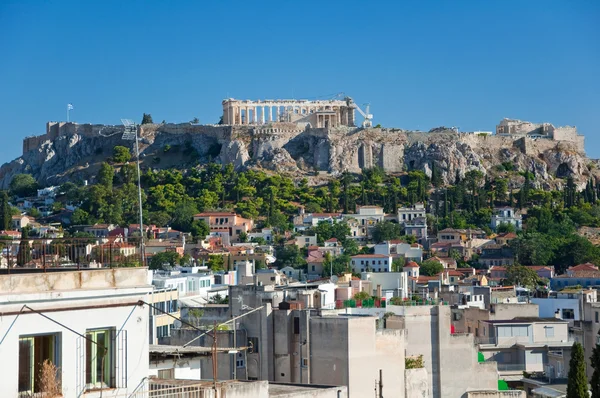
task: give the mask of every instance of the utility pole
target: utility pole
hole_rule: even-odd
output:
[[[382,392],[383,388],[382,375],[382,369],[380,369],[379,372],[379,386],[378,384],[379,390],[379,398],[383,398],[383,394]]]
[[[215,392],[217,389],[217,382],[218,378],[217,371],[218,373],[217,358],[217,335],[216,331],[217,327],[217,323],[218,322],[214,321],[213,334],[212,356],[213,368],[213,378],[214,388]]]

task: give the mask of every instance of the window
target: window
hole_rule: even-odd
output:
[[[562,319],[574,319],[574,310],[572,309],[562,309]]]
[[[294,334],[298,335],[299,333],[300,335],[300,321],[299,317],[294,317]]]
[[[550,327],[546,326],[545,329],[545,337],[554,337],[554,327]]]
[[[599,314],[596,310],[595,315],[595,323],[599,323]]]
[[[239,368],[244,368],[245,366],[245,361],[244,357],[242,353],[238,352],[237,354],[236,363],[236,367]]]
[[[58,334],[49,334],[51,335],[25,336],[19,338],[19,366],[18,389],[19,393],[33,393],[40,392],[39,378],[41,374],[42,364],[47,360],[53,363],[55,366],[60,367],[60,347],[59,343],[60,339]]]
[[[468,326],[468,330],[467,333],[471,333],[471,328],[472,327]]]
[[[170,369],[168,369],[158,370],[158,378],[161,379],[174,379],[175,377],[174,367]]]
[[[115,387],[114,378],[115,374],[114,351],[114,347],[112,337],[114,333],[114,329],[101,329],[99,330],[91,330],[86,332],[86,385],[88,389],[103,388],[108,388]]]
[[[312,271],[315,271],[315,267],[316,266],[312,265]]]

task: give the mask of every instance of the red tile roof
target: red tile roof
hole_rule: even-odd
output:
[[[574,266],[569,267],[568,270],[573,271],[585,271],[583,270],[590,271],[598,271],[598,267],[593,264],[588,262],[588,263],[581,264]]]
[[[357,255],[350,257],[353,258],[387,258],[391,257],[387,255],[375,254],[360,254],[362,255]]]
[[[202,212],[204,213],[199,213],[194,215],[194,217],[201,217],[220,216],[234,216],[238,215],[234,212]]]
[[[403,268],[420,268],[420,267],[417,263],[413,261],[409,261],[409,262],[405,264]]]
[[[337,242],[339,241],[335,238],[332,238],[325,241],[326,242],[331,242],[329,243]]]

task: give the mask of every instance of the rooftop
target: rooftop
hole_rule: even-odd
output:
[[[528,323],[537,323],[535,322],[544,323],[567,323],[567,321],[551,317],[550,318],[532,317],[517,317],[510,320],[489,320],[483,321],[492,324],[505,324]]]

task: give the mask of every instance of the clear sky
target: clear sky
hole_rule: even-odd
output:
[[[276,98],[316,98],[342,92],[353,97],[358,104],[370,103],[375,122],[387,126],[425,130],[442,125],[459,127],[463,131],[492,131],[503,116],[560,125],[576,125],[586,137],[586,149],[591,157],[600,157],[600,21],[600,0],[556,1],[552,0],[342,1],[132,1],[54,1],[0,0],[0,163],[9,161],[21,155],[21,138],[44,133],[46,121],[66,120],[66,104],[74,103],[71,119],[80,123],[118,123],[122,117],[141,121],[142,112],[152,113],[154,121],[183,122],[198,116],[202,124],[218,122],[223,97],[247,99]]]

